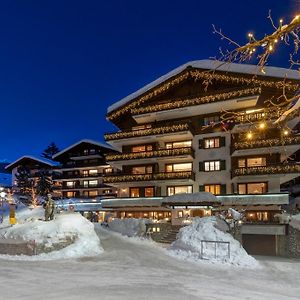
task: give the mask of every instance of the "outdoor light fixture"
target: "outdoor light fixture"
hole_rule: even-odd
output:
[[[264,123],[260,123],[259,126],[260,129],[264,129],[266,126],[266,124]]]
[[[289,132],[288,130],[284,130],[283,134],[286,136],[290,133]]]
[[[247,139],[251,139],[253,136],[251,132],[247,133]]]

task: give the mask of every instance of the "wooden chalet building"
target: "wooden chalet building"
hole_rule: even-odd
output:
[[[117,190],[109,185],[104,183],[102,178],[104,174],[111,174],[115,170],[107,163],[105,158],[108,153],[116,153],[110,146],[91,140],[85,139],[74,144],[61,151],[53,156],[53,160],[59,162],[60,166],[55,171],[60,174],[54,175],[54,181],[60,187],[56,189],[61,193],[61,197],[66,198],[94,198],[98,197],[107,198],[115,197]]]
[[[300,136],[297,131],[299,117],[290,118],[284,125],[274,122],[282,115],[283,109],[268,105],[267,100],[279,101],[284,86],[287,97],[292,97],[299,89],[300,79],[298,71],[272,67],[265,67],[262,73],[257,66],[231,63],[227,64],[211,60],[200,60],[186,63],[135,92],[109,107],[107,116],[108,120],[118,127],[119,131],[105,134],[105,141],[122,153],[114,153],[106,156],[107,163],[119,171],[104,175],[103,182],[118,189],[118,197],[131,199],[141,198],[141,204],[126,206],[126,201],[120,201],[119,213],[126,213],[139,218],[152,209],[143,205],[148,197],[152,202],[157,198],[165,197],[180,193],[194,193],[204,191],[217,195],[222,201],[220,209],[231,207],[246,210],[247,223],[273,225],[267,230],[244,226],[245,240],[255,243],[255,236],[261,230],[262,236],[270,241],[270,247],[276,247],[276,236],[284,233],[284,229],[275,224],[274,215],[281,210],[283,205],[288,204],[288,194],[280,193],[282,185],[300,176],[300,165],[290,157],[297,157],[300,146]],[[176,219],[184,218],[183,208],[178,208]],[[197,207],[197,216],[201,214],[201,207]],[[193,208],[187,214],[193,217]],[[207,210],[203,209],[203,216]],[[118,206],[116,201],[114,207]]]

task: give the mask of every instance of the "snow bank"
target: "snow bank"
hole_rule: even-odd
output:
[[[22,256],[17,259],[40,260],[62,259],[71,258],[75,258],[99,255],[103,250],[101,246],[100,241],[94,229],[93,224],[79,214],[77,213],[56,215],[55,220],[46,222],[39,220],[32,216],[33,215],[38,215],[41,213],[41,209],[33,210],[30,219],[26,218],[23,223],[1,229],[0,234],[5,238],[21,239],[26,241],[30,241],[34,240],[38,248],[43,247],[47,253],[43,253],[36,256],[28,257]],[[63,245],[62,244],[67,246],[59,250],[59,245]],[[8,258],[9,257],[1,255],[0,257]]]
[[[201,260],[207,260],[213,263],[221,263],[250,268],[258,267],[258,262],[253,257],[249,256],[239,242],[233,238],[230,234],[226,232],[227,226],[225,222],[215,217],[204,217],[202,218],[194,218],[191,225],[181,228],[177,236],[177,240],[171,244],[169,251],[170,255],[186,260],[198,261]],[[201,241],[221,241],[230,243],[230,249],[228,252],[228,244],[203,243],[202,254],[201,253]]]
[[[140,219],[130,218],[128,219],[115,219],[109,223],[108,224],[108,228],[121,234],[130,237],[139,236],[143,236],[146,232],[146,224],[152,222],[148,219]]]
[[[300,231],[300,214],[298,214],[293,216],[292,215],[291,220],[289,224],[290,225],[296,229]]]

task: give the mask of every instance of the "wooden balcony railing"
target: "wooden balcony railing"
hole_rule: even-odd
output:
[[[239,168],[234,169],[232,175],[233,177],[237,176],[252,175],[266,175],[271,174],[269,175],[276,174],[281,174],[296,173],[300,173],[300,164],[292,163],[286,164],[280,163],[272,165],[264,166],[253,167]]]
[[[165,172],[161,173],[141,174],[126,174],[112,175],[103,177],[103,182],[106,183],[130,182],[140,181],[144,181],[165,180],[187,179],[195,180],[195,176],[194,172],[190,171],[183,171],[179,172]]]
[[[300,135],[296,136],[287,136],[279,138],[266,139],[252,140],[248,141],[236,142],[233,143],[231,148],[232,152],[236,151],[237,150],[246,150],[251,149],[268,147],[279,146],[284,146],[300,144]]]
[[[154,127],[145,129],[135,130],[125,131],[107,134],[104,135],[106,141],[131,138],[140,137],[146,136],[157,135],[187,131],[193,132],[190,124],[188,123],[177,123],[179,124],[175,124],[163,125],[159,127]]]
[[[53,180],[68,179],[77,179],[94,178],[98,178],[104,176],[104,173],[97,173],[93,174],[56,174],[52,176]]]
[[[173,156],[171,157],[185,155],[190,155],[194,158],[194,149],[190,147],[186,147],[184,148],[166,149],[162,149],[153,151],[139,152],[135,153],[131,153],[115,154],[107,155],[106,158],[107,161],[120,161],[124,160],[143,159],[161,157],[166,157]]]

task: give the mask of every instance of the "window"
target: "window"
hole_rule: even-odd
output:
[[[66,195],[67,198],[70,198],[75,197],[75,192],[67,192]]]
[[[89,170],[89,175],[97,175],[98,171],[96,170]]]
[[[208,162],[204,162],[204,170],[205,172],[212,171],[219,171],[221,170],[221,166],[220,161],[210,161]]]
[[[211,125],[219,122],[220,120],[219,116],[218,115],[214,115],[216,116],[205,117],[203,121],[204,121],[204,126]]]
[[[267,192],[267,183],[265,182],[261,182],[259,183],[242,183],[238,184],[238,193],[241,194],[262,194]]]
[[[204,185],[204,188],[205,192],[209,192],[215,195],[220,195],[221,193],[221,185],[219,184],[213,184],[209,185]]]
[[[132,174],[149,174],[153,173],[153,167],[151,166],[138,166],[136,167],[132,167]]]
[[[215,148],[219,148],[220,146],[220,138],[211,138],[207,139],[204,139],[204,148],[206,149]]]
[[[145,197],[153,197],[154,195],[154,187],[146,187],[145,190]]]
[[[152,128],[151,124],[147,124],[145,125],[141,125],[132,127],[133,132],[134,131],[148,129]]]
[[[67,184],[66,182],[67,187],[74,187],[75,186],[75,182],[71,181],[67,181]]]
[[[98,196],[98,191],[84,191],[83,194],[84,196],[89,197],[94,197]]]
[[[140,145],[136,146],[132,146],[131,151],[131,152],[135,153],[142,152],[151,151],[153,150],[153,146],[151,145]]]
[[[266,158],[264,157],[257,157],[255,158],[247,158],[239,159],[238,162],[238,167],[240,168],[251,167],[255,167],[266,166]]]
[[[167,190],[167,195],[170,196],[174,195],[175,194],[188,193],[192,193],[193,191],[192,186],[171,186],[173,187],[168,187]]]
[[[192,145],[192,141],[183,141],[179,142],[169,142],[165,144],[166,149],[180,148],[191,147]]]
[[[130,188],[130,197],[140,197],[140,193],[139,188]]]
[[[113,169],[111,168],[105,168],[104,171],[105,174],[108,174],[113,172]]]
[[[96,180],[90,180],[89,182],[89,186],[94,186],[98,185],[98,181]]]
[[[166,172],[175,172],[188,171],[192,171],[192,163],[180,163],[176,164],[167,164],[165,167]]]

